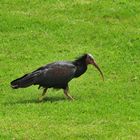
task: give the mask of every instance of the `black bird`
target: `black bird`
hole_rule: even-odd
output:
[[[39,68],[38,69],[19,78],[11,82],[11,87],[14,89],[20,88],[24,88],[28,87],[32,85],[39,85],[39,88],[42,87],[44,88],[42,95],[43,96],[39,99],[42,100],[48,88],[52,88],[63,89],[64,91],[64,93],[68,99],[73,99],[68,93],[68,85],[69,81],[80,76],[84,73],[86,72],[88,64],[92,64],[93,65],[97,68],[101,75],[104,81],[104,77],[102,72],[96,63],[92,55],[90,54],[85,54],[73,61],[60,61],[48,64]]]

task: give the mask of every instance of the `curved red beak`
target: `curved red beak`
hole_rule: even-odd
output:
[[[99,67],[93,59],[92,63],[94,67],[95,66],[100,73],[103,80],[104,82],[104,76],[102,72]]]

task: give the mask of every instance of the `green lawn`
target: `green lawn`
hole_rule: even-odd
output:
[[[140,138],[140,0],[1,0],[0,3],[0,140],[77,140],[139,140]],[[14,90],[10,88],[10,82],[26,73],[30,72],[41,66],[50,62],[61,60],[71,60],[84,53],[91,53],[103,71],[105,79],[104,83],[101,79],[99,74],[96,69],[90,66],[85,74],[78,78],[70,81],[70,89],[71,95],[75,97],[75,101],[69,101],[65,99],[62,90],[54,90],[50,89],[48,92],[48,98],[43,102],[39,103],[38,98],[41,94],[42,90],[38,90],[36,85],[25,89]]]

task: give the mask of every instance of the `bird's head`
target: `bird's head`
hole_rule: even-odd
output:
[[[104,80],[104,77],[102,72],[97,64],[95,60],[91,54],[86,54],[85,57],[86,55],[85,60],[87,65],[90,64],[91,64],[96,67],[98,71],[99,71],[101,75],[103,80]]]

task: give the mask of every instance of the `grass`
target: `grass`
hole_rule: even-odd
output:
[[[137,0],[133,1],[127,0],[121,0],[115,1],[109,0],[105,1],[89,0],[46,0],[12,0],[1,0],[0,5],[0,139],[8,140],[12,139],[41,140],[47,139],[48,140],[62,139],[69,140],[88,140],[95,139],[107,140],[111,139],[132,140],[136,140],[140,139],[140,62],[140,12],[140,2]],[[42,91],[38,91],[37,87],[33,86],[25,89],[13,90],[9,86],[10,81],[47,63],[59,60],[71,60],[85,52],[93,54],[97,62],[100,66],[105,76],[104,83],[100,78],[98,72],[90,66],[85,74],[79,78],[75,79],[70,82],[70,89],[71,95],[77,99],[72,102],[65,100],[61,90],[57,91],[50,89],[48,92],[48,100],[38,104],[37,100]]]

